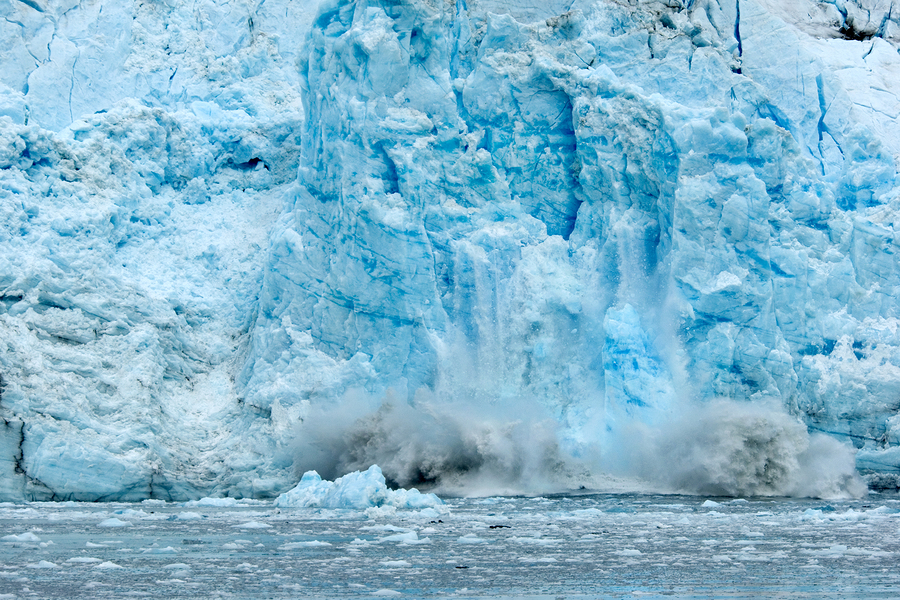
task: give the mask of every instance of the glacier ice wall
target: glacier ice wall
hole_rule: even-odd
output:
[[[0,190],[3,200],[0,348],[4,496],[83,499],[277,494],[313,467],[329,478],[378,462],[394,483],[518,488],[589,481],[589,473],[637,474],[682,489],[734,493],[832,493],[853,486],[845,452],[797,423],[856,445],[858,467],[888,474],[900,471],[898,275],[894,254],[898,142],[898,17],[885,2],[655,1],[325,1],[318,5],[268,1],[142,3],[114,8],[93,1],[46,9],[41,2],[8,4],[0,53],[15,66],[0,77]],[[667,455],[681,456],[684,466],[667,475],[651,463]],[[695,418],[720,435],[700,436],[684,415]],[[724,465],[706,459],[718,453],[735,459]]]
[[[0,403],[3,420],[0,495],[7,497],[98,499],[195,496],[199,493],[273,494],[285,488],[284,481],[248,476],[256,463],[254,441],[243,437],[243,412],[232,381],[232,369],[253,318],[270,227],[281,209],[281,191],[295,179],[303,114],[296,60],[312,6],[288,2],[146,2],[110,4],[97,1],[45,3],[3,3],[0,24],[0,174]]]

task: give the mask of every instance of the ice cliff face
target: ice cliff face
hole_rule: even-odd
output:
[[[887,474],[900,470],[900,331],[894,219],[898,208],[898,18],[889,2],[666,2],[326,1],[316,9],[287,3],[151,2],[113,9],[89,1],[53,12],[37,2],[9,4],[2,36],[4,56],[17,66],[2,73],[0,150],[2,208],[0,359],[4,493],[8,497],[104,498],[181,497],[203,494],[272,495],[290,488],[307,467],[331,477],[378,462],[393,482],[539,488],[551,473],[572,484],[590,472],[638,475],[681,489],[728,493],[835,493],[853,486],[840,447],[807,434],[795,419],[858,446],[857,466]],[[649,463],[678,455],[684,466],[670,477]]]

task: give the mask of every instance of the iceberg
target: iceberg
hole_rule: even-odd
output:
[[[415,509],[434,508],[444,505],[443,501],[434,494],[422,494],[416,488],[392,490],[387,487],[384,475],[376,464],[363,472],[357,471],[347,474],[332,481],[325,481],[314,471],[309,471],[304,474],[296,487],[282,494],[275,499],[275,506],[281,508],[310,508],[353,509],[362,510],[374,507],[391,507],[403,509]]]
[[[811,495],[859,494],[853,463],[877,485],[900,485],[900,272],[896,259],[900,138],[900,16],[880,0],[684,1],[324,0],[320,2],[180,0],[138,4],[12,2],[0,12],[0,370],[0,500],[189,500],[207,497],[282,498],[301,472],[314,469],[329,479],[380,464],[391,483],[465,493],[497,483],[507,492],[605,486],[605,475],[644,477],[652,490]],[[674,448],[684,462],[673,476],[655,468]],[[720,433],[695,437],[686,417]],[[326,482],[304,479],[309,495]],[[755,431],[734,419],[749,414]]]

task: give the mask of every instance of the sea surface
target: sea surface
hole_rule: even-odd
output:
[[[400,597],[423,598],[900,598],[900,497],[876,493],[862,500],[728,499],[679,496],[586,494],[575,496],[450,499],[442,510],[400,511],[381,508],[359,510],[279,509],[263,501],[171,503],[148,501],[139,504],[63,503],[0,504],[0,598],[78,598],[259,599]]]

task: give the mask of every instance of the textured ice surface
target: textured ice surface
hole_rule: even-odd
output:
[[[821,431],[858,448],[857,466],[889,475],[900,471],[900,338],[896,257],[897,161],[900,156],[898,18],[890,3],[745,0],[695,2],[335,0],[321,2],[178,0],[166,3],[33,2],[0,6],[0,354],[0,497],[127,500],[276,496],[294,486],[303,470],[315,469],[329,479],[379,463],[390,483],[487,492],[602,485],[598,474],[647,478],[657,490],[830,495],[857,492],[849,450],[817,435]]]
[[[182,520],[179,504],[111,504],[38,503],[0,506],[0,526],[22,540],[0,539],[0,593],[15,598],[100,598],[104,597],[197,598],[368,598],[375,596],[489,598],[731,598],[794,597],[879,599],[896,597],[900,579],[896,569],[900,507],[895,496],[873,496],[865,501],[737,500],[673,496],[590,496],[558,498],[490,498],[452,501],[440,516],[429,510],[388,513],[356,510],[278,509],[268,503],[199,509],[200,519]],[[128,528],[97,527],[107,517],[130,521]]]
[[[387,507],[411,509],[441,507],[443,503],[435,494],[422,494],[416,489],[404,489],[392,490],[387,488],[382,471],[376,464],[364,472],[356,471],[345,475],[333,481],[325,481],[314,471],[306,472],[296,487],[281,495],[273,501],[276,507],[289,508],[363,509],[371,507]]]

